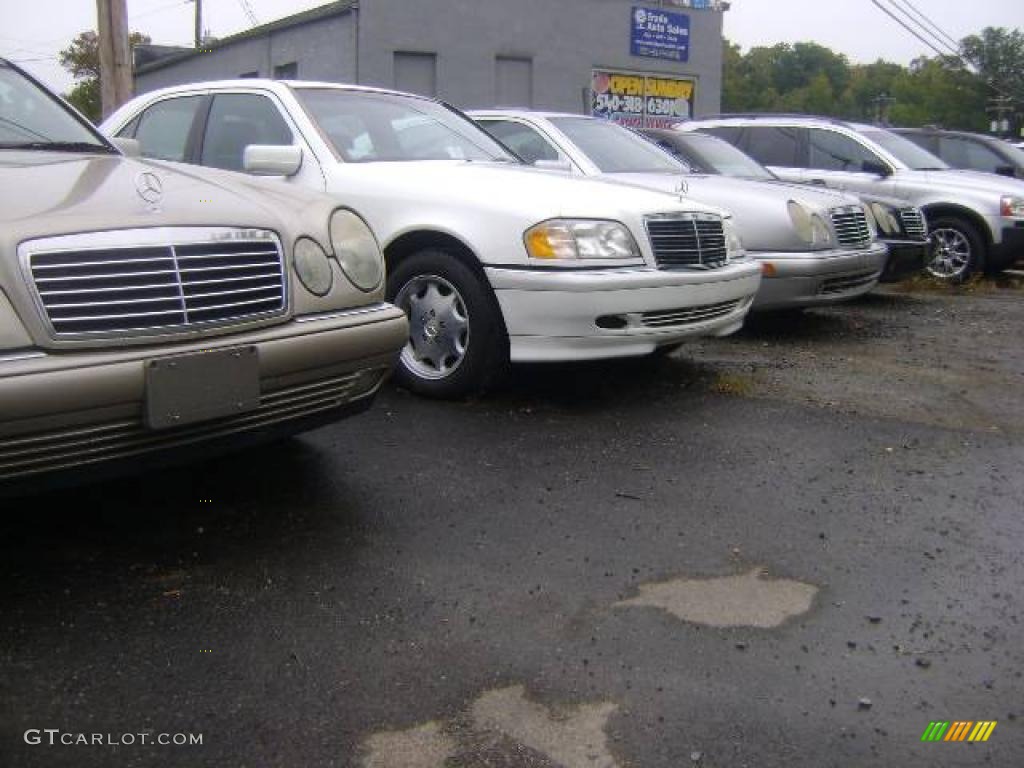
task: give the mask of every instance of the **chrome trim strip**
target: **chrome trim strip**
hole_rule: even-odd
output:
[[[294,317],[293,321],[297,323],[304,323],[360,316],[366,314],[372,314],[388,308],[392,306],[385,302],[380,302],[373,305],[349,310],[342,310]]]

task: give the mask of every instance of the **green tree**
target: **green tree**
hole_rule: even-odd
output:
[[[1024,125],[1022,121],[1024,110],[1024,33],[1017,29],[1010,31],[1003,28],[989,28],[984,29],[979,35],[973,35],[963,39],[960,45],[962,56],[977,69],[979,76],[991,89],[986,96],[1008,99],[1009,114],[1014,118],[1012,130],[1017,136]]]
[[[99,37],[95,31],[89,30],[78,34],[68,47],[59,52],[59,62],[77,81],[75,85],[65,96],[68,101],[93,121],[98,121],[101,113],[100,84]],[[132,32],[129,36],[129,47],[151,42],[150,37],[138,32]]]
[[[987,130],[986,100],[997,93],[985,84],[996,81],[1004,91],[1012,89],[1024,104],[1024,34],[988,28],[979,35],[966,38],[962,43],[963,58],[971,62],[980,74],[971,73],[960,58],[953,56],[916,59],[908,68],[880,60],[868,65],[851,65],[845,57],[815,43],[778,44],[768,47],[756,47],[744,54],[739,47],[727,42],[723,54],[723,108],[728,111],[785,111],[872,121],[878,120],[880,103],[888,102],[888,118],[891,124],[913,126],[928,124],[979,131]]]

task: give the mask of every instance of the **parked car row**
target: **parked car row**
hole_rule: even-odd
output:
[[[881,279],[918,271],[931,256],[921,209],[898,198],[781,182],[751,160],[708,173],[626,128],[576,115],[491,111],[468,116],[436,100],[380,89],[326,83],[243,80],[191,84],[143,94],[108,117],[99,131],[18,68],[0,59],[0,217],[0,480],[29,481],[54,470],[87,472],[123,463],[212,450],[299,431],[367,408],[390,370],[411,391],[434,397],[457,397],[483,389],[511,363],[580,360],[643,355],[676,347],[692,337],[731,334],[752,309],[798,308],[846,300],[870,290]]]
[[[696,173],[650,141],[615,123],[577,115],[505,110],[494,110],[469,113],[488,131],[530,162],[563,163],[568,172],[687,196],[692,199],[732,210],[748,253],[760,263],[764,277],[753,309],[788,309],[828,304],[846,300],[872,290],[885,270],[889,251],[879,240],[861,200],[853,196],[828,190],[743,177]],[[916,262],[910,266],[913,272],[923,269],[927,253],[927,241],[922,237]]]
[[[938,157],[902,135],[871,125],[800,115],[749,114],[697,119],[676,125],[673,129],[684,132],[701,131],[720,137],[757,159],[781,179],[906,200],[922,210],[935,245],[929,271],[940,278],[959,282],[976,273],[1005,269],[1024,255],[1024,181],[977,171],[954,169]]]

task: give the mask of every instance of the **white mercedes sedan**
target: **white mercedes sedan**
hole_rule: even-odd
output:
[[[388,273],[387,296],[409,314],[410,332],[395,377],[412,390],[432,397],[456,397],[483,388],[510,362],[566,361],[642,355],[679,344],[692,336],[725,335],[738,330],[760,284],[760,267],[744,254],[730,217],[723,210],[662,193],[573,178],[527,167],[460,112],[436,100],[385,90],[325,83],[245,79],[178,86],[138,96],[100,126],[108,136],[135,139],[146,157],[280,177],[283,185],[317,188],[339,196],[365,216],[383,246]]]

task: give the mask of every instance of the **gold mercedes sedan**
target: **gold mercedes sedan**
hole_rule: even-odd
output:
[[[0,59],[0,493],[17,493],[51,479],[89,479],[116,471],[202,455],[305,430],[368,408],[409,336],[404,313],[384,301],[385,274],[379,243],[361,216],[334,198],[269,181],[202,169],[186,170],[126,156],[70,108],[15,65]]]

